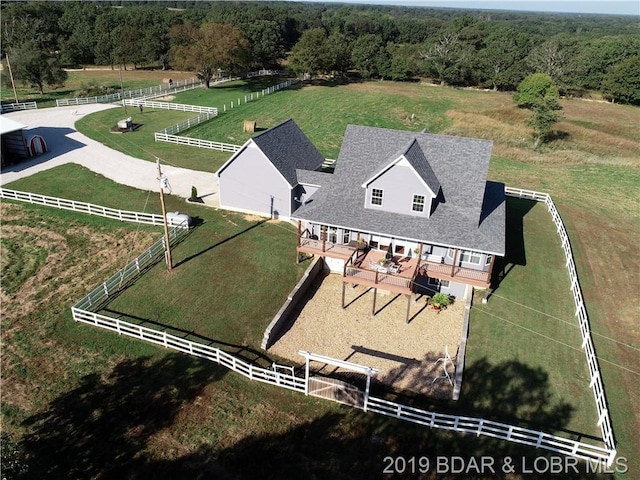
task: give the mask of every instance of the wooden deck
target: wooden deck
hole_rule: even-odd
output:
[[[300,244],[297,248],[298,252],[314,255],[327,256],[344,260],[350,259],[356,249],[355,247],[351,247],[347,245],[337,244],[320,240],[316,240],[307,238],[300,238]]]
[[[326,256],[346,261],[343,277],[344,282],[376,288],[407,295],[412,293],[415,279],[420,276],[426,276],[442,280],[455,281],[483,288],[488,288],[490,284],[489,273],[472,269],[427,261],[413,257],[393,256],[393,262],[401,266],[399,273],[382,272],[371,266],[387,255],[385,251],[372,250],[367,252],[359,251],[354,247],[306,238],[301,238],[296,251],[313,255]]]

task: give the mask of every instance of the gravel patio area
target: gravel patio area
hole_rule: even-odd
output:
[[[463,323],[464,299],[459,299],[440,313],[426,307],[426,297],[411,296],[410,323],[406,324],[407,296],[377,290],[376,315],[372,315],[373,290],[360,286],[347,285],[345,301],[347,308],[341,309],[342,277],[336,274],[321,274],[298,309],[299,314],[292,325],[268,351],[300,364],[302,358],[297,351],[302,350],[378,369],[377,380],[389,385],[399,391],[409,391],[439,398],[451,398],[452,388],[447,379],[443,378],[433,383],[434,378],[443,375],[443,362],[433,363],[445,355],[445,344],[455,363]],[[452,379],[456,368],[448,362],[448,371]],[[332,373],[335,367],[325,367],[321,373]],[[319,368],[320,364],[313,364],[311,368]]]

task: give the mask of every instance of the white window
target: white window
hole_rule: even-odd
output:
[[[461,256],[460,258],[461,262],[474,264],[476,265],[480,265],[481,261],[481,255],[479,252],[467,251],[462,251]]]
[[[447,280],[443,280],[435,278],[429,277],[428,279],[428,283],[429,285],[438,286],[442,288],[449,288],[450,282]]]
[[[424,212],[425,200],[425,196],[423,195],[413,195],[412,207],[412,211],[415,212]]]
[[[373,188],[371,192],[371,204],[374,205],[380,206],[382,205],[383,195],[383,191],[384,190],[380,189]]]
[[[336,227],[328,227],[328,236],[327,241],[331,243],[337,243],[337,231]]]
[[[343,244],[348,244],[350,241],[350,230],[343,230]]]
[[[486,266],[490,265],[493,257],[491,256],[493,255],[487,255],[485,261],[485,266]]]
[[[453,248],[448,248],[447,253],[447,258],[453,259],[455,254],[455,249]]]

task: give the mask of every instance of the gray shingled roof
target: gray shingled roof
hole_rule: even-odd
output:
[[[331,180],[332,182],[333,175],[330,173],[318,171],[313,171],[298,169],[297,174],[298,183],[302,184],[322,186],[326,186]]]
[[[487,140],[394,130],[371,127],[348,125],[333,178],[314,194],[314,201],[297,209],[293,217],[314,222],[442,245],[446,245],[504,255],[505,245],[505,218],[504,185],[486,181],[493,142]],[[399,156],[398,151],[411,151],[412,161],[421,161],[413,148],[418,146],[441,188],[438,204],[430,218],[406,215],[364,208],[366,190],[362,186],[366,180]],[[430,182],[434,181],[425,167],[413,167]]]
[[[290,119],[251,138],[255,143],[284,177],[292,188],[299,183],[297,178],[296,169],[311,170],[316,170],[323,164],[324,158],[293,120]]]

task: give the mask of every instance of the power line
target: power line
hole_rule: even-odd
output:
[[[574,327],[579,328],[579,326],[577,323],[571,322],[547,313],[536,309],[521,303],[493,293],[490,295],[504,300],[515,304],[522,307],[533,311],[540,314],[554,319]],[[611,337],[595,332],[591,331],[591,334],[598,336],[621,345],[635,350],[640,352],[640,348],[630,344],[622,342]]]
[[[499,316],[488,312],[484,310],[477,307],[472,307],[472,308],[495,318],[503,321],[510,324],[551,341],[558,343],[575,351],[582,352],[582,350],[567,344],[556,339],[531,329],[523,326]],[[623,370],[625,370],[636,375],[640,376],[640,372],[635,371],[598,356],[595,357],[602,362],[608,363]]]

